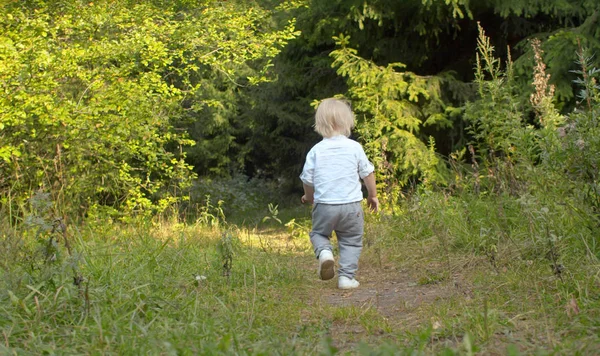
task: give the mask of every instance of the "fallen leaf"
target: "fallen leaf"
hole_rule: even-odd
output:
[[[567,315],[570,317],[572,317],[572,315],[578,315],[580,311],[576,300],[575,298],[571,298],[569,302],[567,304],[565,308],[566,308]]]

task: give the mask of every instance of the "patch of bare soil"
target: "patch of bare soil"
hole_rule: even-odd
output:
[[[382,323],[395,330],[412,330],[432,322],[431,320],[424,320],[418,310],[438,301],[463,293],[452,277],[442,281],[426,283],[419,279],[419,272],[402,269],[397,269],[390,267],[381,267],[368,266],[360,268],[357,278],[361,284],[359,288],[347,291],[337,289],[335,282],[330,283],[326,289],[321,294],[321,302],[334,306],[354,306],[363,310],[373,309],[384,319]],[[367,331],[364,325],[360,323],[335,320],[330,330],[330,335],[333,341],[333,346],[344,352],[355,348],[361,340],[367,342],[374,338],[384,341],[386,333],[384,329]]]

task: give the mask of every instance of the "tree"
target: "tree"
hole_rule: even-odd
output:
[[[465,147],[470,138],[461,109],[467,102],[477,99],[476,86],[472,85],[477,50],[478,24],[485,28],[500,60],[507,60],[510,54],[514,63],[514,78],[521,102],[516,110],[522,111],[525,121],[536,117],[528,99],[533,90],[532,81],[534,58],[529,38],[541,38],[549,75],[559,94],[554,104],[566,111],[576,102],[573,95],[574,61],[578,42],[597,53],[600,34],[595,25],[600,7],[598,1],[562,1],[544,0],[532,2],[522,1],[411,0],[407,1],[378,0],[316,1],[307,0],[290,15],[297,19],[297,28],[303,33],[291,42],[273,62],[279,81],[261,85],[252,98],[253,115],[264,132],[260,134],[260,150],[248,153],[254,168],[271,174],[297,177],[305,151],[319,138],[310,131],[313,111],[309,104],[314,100],[336,95],[354,96],[352,88],[337,68],[331,67],[335,58],[329,54],[340,49],[333,38],[342,35],[349,40],[345,48],[356,51],[354,55],[381,68],[402,62],[403,70],[427,81],[430,97],[437,100],[421,100],[411,103],[419,112],[421,122],[418,137],[425,146],[433,136],[437,153],[447,155]]]
[[[5,94],[0,100],[0,190],[3,204],[20,204],[36,189],[51,191],[62,209],[82,214],[98,207],[120,208],[130,212],[152,209],[162,209],[175,200],[181,187],[190,182],[192,166],[185,162],[187,148],[199,142],[193,154],[210,156],[214,152],[221,159],[231,143],[229,123],[224,122],[221,114],[232,102],[222,99],[231,89],[230,84],[251,86],[264,81],[269,61],[294,34],[292,21],[278,31],[269,25],[270,12],[248,2],[182,0],[178,1],[101,1],[91,2],[69,1],[56,2],[34,1],[13,2],[3,6],[4,15],[0,20],[0,86]],[[202,127],[193,137],[179,129],[186,122]],[[198,171],[206,171],[214,162],[209,159]]]

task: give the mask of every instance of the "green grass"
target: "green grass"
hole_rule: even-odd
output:
[[[317,282],[314,259],[306,233],[310,225],[307,207],[282,210],[277,217],[252,226],[185,224],[174,221],[148,222],[125,225],[104,222],[68,228],[68,237],[73,249],[71,256],[59,238],[54,258],[46,261],[45,241],[53,234],[33,229],[17,229],[4,223],[0,232],[3,245],[0,284],[0,354],[259,354],[407,354],[569,354],[592,355],[600,349],[600,264],[593,229],[563,205],[552,205],[510,197],[449,198],[436,193],[407,201],[399,216],[368,215],[364,248],[358,278],[365,282],[357,292],[339,292],[334,281]],[[231,267],[224,268],[225,242],[231,257]],[[84,278],[77,286],[73,281],[76,276]],[[551,266],[561,264],[560,274]],[[294,217],[295,225],[284,226]]]
[[[65,353],[87,353],[91,351],[119,354],[181,352],[185,354],[230,352],[249,353],[266,352],[278,344],[282,352],[297,349],[310,350],[318,340],[319,320],[311,320],[301,327],[298,323],[301,312],[306,306],[305,286],[310,284],[310,275],[291,262],[306,251],[306,242],[281,252],[270,245],[261,246],[257,236],[238,236],[243,241],[235,254],[231,274],[224,277],[219,254],[215,247],[219,240],[220,232],[208,229],[180,226],[176,228],[157,226],[115,227],[99,235],[89,232],[79,237],[77,245],[78,257],[68,257],[50,264],[38,264],[34,269],[24,262],[3,271],[4,289],[1,307],[4,341],[1,346],[6,353],[36,353],[42,350],[58,350]],[[67,266],[76,264],[85,280],[80,286],[74,286],[72,269]]]

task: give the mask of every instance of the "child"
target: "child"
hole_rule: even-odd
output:
[[[358,262],[362,247],[364,219],[361,203],[363,198],[360,179],[364,181],[368,194],[367,202],[370,209],[378,211],[379,207],[373,166],[369,161],[361,145],[348,138],[354,125],[354,115],[346,102],[331,97],[320,102],[315,115],[315,130],[324,138],[308,152],[303,170],[300,178],[303,182],[304,194],[301,199],[302,203],[314,203],[312,214],[312,229],[310,239],[319,262],[319,275],[322,280],[328,280],[334,277],[334,262],[330,238],[332,231],[336,232],[340,254],[338,276],[338,288],[343,289],[358,288],[359,282],[354,278],[358,267]]]

